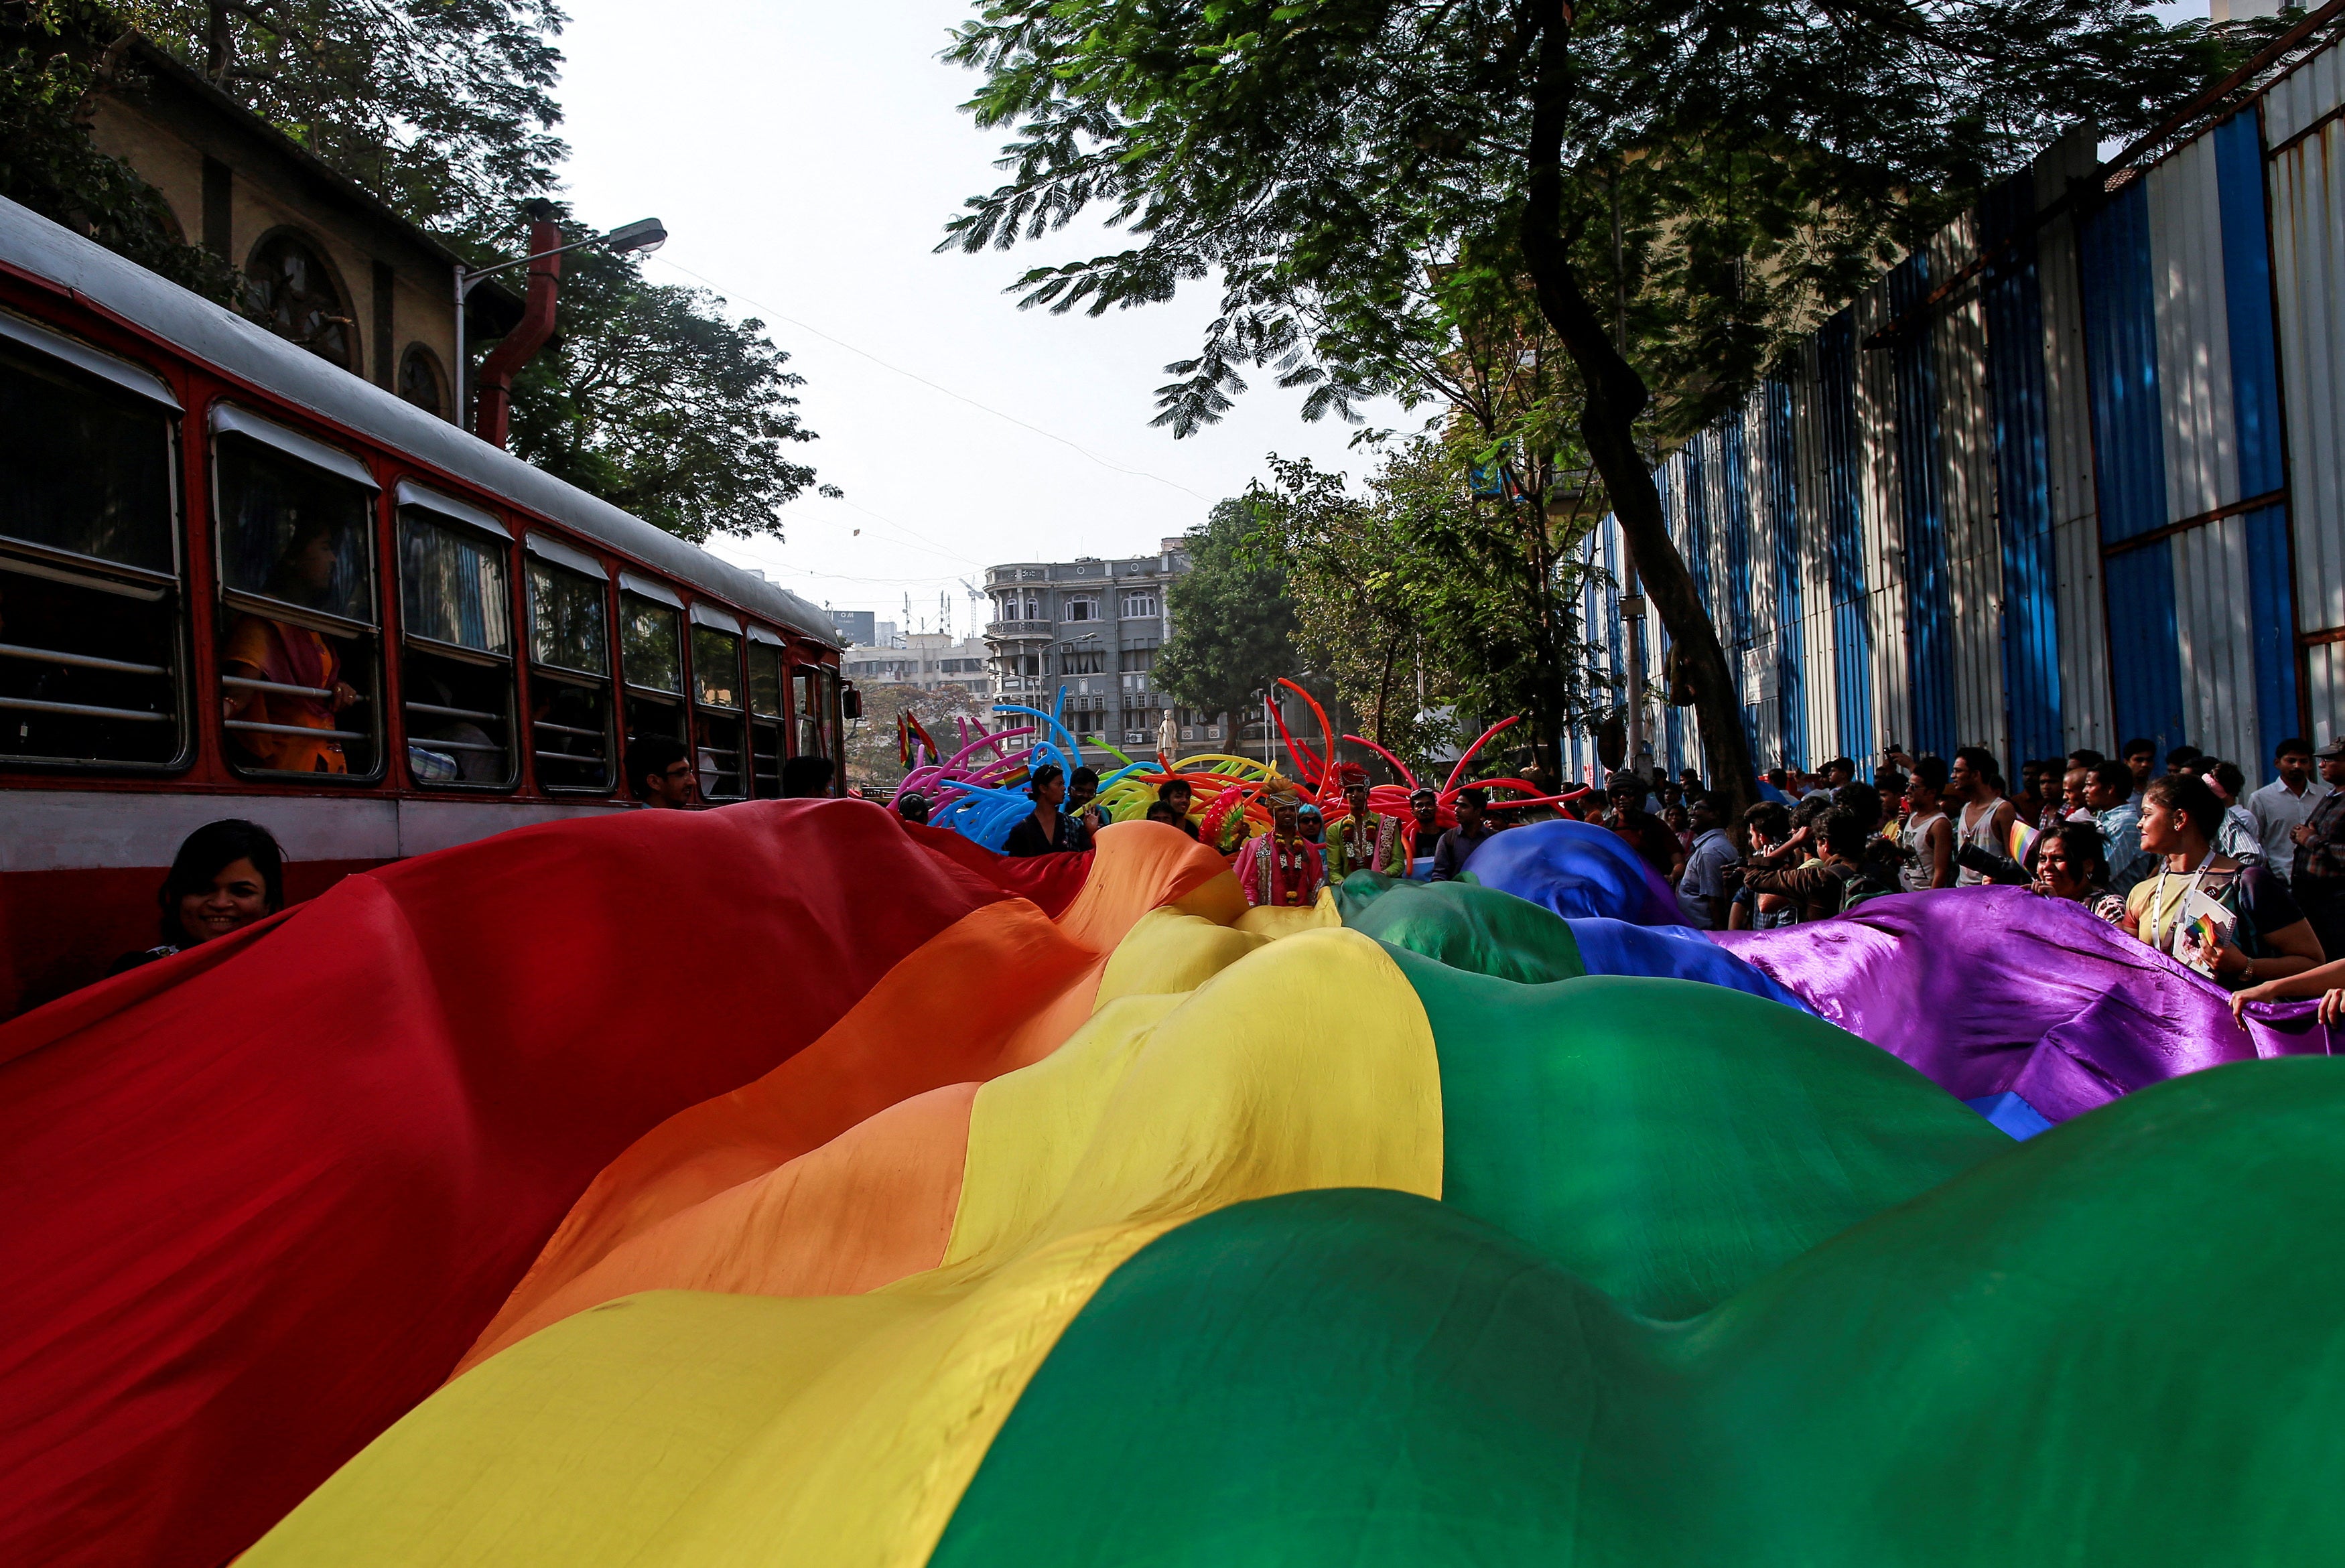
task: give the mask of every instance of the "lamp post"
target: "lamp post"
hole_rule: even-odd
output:
[[[1100,642],[1100,632],[1092,632],[1070,641],[1067,646],[1070,652],[1081,652],[1081,644]],[[1077,755],[1075,759],[1077,765],[1084,765],[1084,759],[1081,754],[1081,733],[1078,726],[1069,725],[1070,731],[1074,733],[1077,743]]]
[[[648,218],[626,224],[606,233],[537,252],[518,259],[480,269],[470,269],[460,261],[454,268],[455,359],[453,369],[455,415],[460,428],[469,428],[466,413],[468,387],[465,308],[470,293],[486,278],[577,248],[599,245],[608,246],[615,254],[637,251],[648,254],[663,245],[669,236],[659,219]]]

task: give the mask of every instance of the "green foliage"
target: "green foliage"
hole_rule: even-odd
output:
[[[299,143],[482,267],[523,256],[528,208],[553,188],[564,146],[552,132],[561,116],[553,94],[561,57],[552,43],[564,18],[552,0],[139,0],[119,10],[82,0],[0,0],[0,191],[212,298],[239,304],[237,273],[227,263],[178,241],[168,206],[125,166],[98,153],[86,137],[88,95],[120,86],[132,68],[106,49],[132,25]],[[558,338],[515,380],[512,443],[520,456],[695,543],[716,534],[779,536],[778,507],[816,485],[813,470],[787,458],[789,445],[810,440],[790,392],[801,383],[756,320],[734,321],[711,294],[645,281],[636,260],[587,248],[566,258]]]
[[[1206,522],[1186,535],[1191,570],[1170,585],[1167,597],[1174,631],[1158,653],[1155,683],[1182,704],[1206,713],[1236,713],[1253,703],[1275,679],[1294,676],[1300,669],[1293,640],[1295,624],[1281,539],[1253,498],[1224,500],[1214,506]]]
[[[435,229],[482,233],[499,228],[521,200],[549,194],[566,147],[553,133],[561,114],[553,95],[562,58],[553,41],[566,19],[553,0],[139,0],[140,25],[164,47],[330,164],[382,196],[414,223]]]
[[[1359,732],[1417,765],[1457,739],[1457,723],[1441,716],[1439,710],[1457,707],[1464,694],[1437,646],[1429,652],[1417,594],[1425,569],[1408,518],[1348,493],[1343,475],[1273,457],[1275,487],[1257,490],[1252,498],[1264,528],[1274,531],[1290,563],[1286,586],[1294,609],[1296,650],[1358,717]]]
[[[1005,184],[969,202],[944,242],[970,251],[1039,240],[1095,206],[1139,238],[1126,248],[1026,273],[1022,303],[1094,312],[1168,299],[1183,281],[1217,279],[1222,301],[1196,357],[1172,366],[1158,420],[1181,436],[1221,417],[1257,367],[1307,393],[1305,415],[1344,414],[1376,392],[1412,402],[1443,391],[1442,367],[1470,336],[1475,299],[1523,286],[1579,374],[1579,431],[1694,696],[1702,743],[1731,810],[1756,788],[1731,673],[1669,528],[1650,470],[1655,449],[1733,403],[1816,319],[2072,122],[2095,119],[2105,132],[2143,127],[2236,58],[2235,42],[2198,23],[2167,29],[2132,0],[1936,0],[1926,7],[1806,0],[987,0],[948,54],[986,76],[969,108],[980,126],[1010,128]]]
[[[1394,450],[1358,497],[1343,481],[1304,461],[1273,460],[1276,488],[1258,494],[1255,508],[1286,550],[1300,650],[1392,748],[1417,760],[1454,736],[1417,719],[1416,674],[1424,672],[1426,706],[1451,704],[1478,715],[1525,714],[1538,743],[1549,749],[1564,730],[1618,701],[1578,634],[1588,568],[1552,535],[1536,499],[1475,500],[1463,481],[1467,454],[1459,445],[1421,436]]]
[[[227,304],[236,298],[238,276],[225,262],[184,240],[162,195],[123,163],[97,150],[87,136],[87,113],[103,79],[117,79],[131,68],[108,56],[105,45],[122,34],[121,21],[96,5],[63,0],[16,0],[0,5],[0,194],[209,298]]]
[[[559,341],[540,353],[515,379],[512,447],[523,459],[695,544],[716,534],[782,536],[777,508],[811,487],[836,497],[837,487],[817,486],[813,469],[788,459],[789,446],[817,439],[800,421],[794,389],[803,379],[784,369],[788,356],[767,340],[758,320],[728,320],[721,300],[703,291],[645,282],[634,258],[589,248],[565,256]]]
[[[1141,238],[1132,248],[1025,274],[1024,302],[1093,312],[1166,299],[1183,281],[1219,278],[1223,308],[1159,400],[1176,435],[1220,417],[1255,366],[1311,392],[1306,413],[1345,412],[1364,395],[1426,396],[1477,292],[1519,278],[1542,46],[1562,50],[1547,129],[1559,140],[1559,233],[1585,304],[1610,328],[1625,314],[1630,362],[1675,400],[1670,421],[1690,426],[1751,383],[1780,349],[1979,190],[2079,118],[2113,132],[2141,127],[2228,63],[2232,49],[2201,23],[2167,29],[2126,0],[1947,0],[1925,8],[1720,0],[1661,6],[1625,0],[1529,6],[1519,0],[1326,0],[1279,5],[1267,0],[994,0],[959,31],[949,56],[987,77],[969,108],[982,127],[1012,127],[1006,185],[969,201],[946,242],[971,250],[1040,239],[1096,203]]]
[[[846,784],[852,787],[896,785],[905,775],[897,728],[898,718],[912,713],[943,746],[953,750],[959,731],[953,721],[959,717],[993,722],[989,702],[958,689],[929,693],[908,684],[880,683],[861,686],[865,716],[849,722],[844,760]]]

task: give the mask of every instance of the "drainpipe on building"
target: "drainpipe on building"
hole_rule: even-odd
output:
[[[533,255],[529,266],[525,310],[521,321],[485,359],[480,369],[473,429],[478,437],[502,449],[508,445],[513,377],[543,348],[553,332],[563,242],[560,228],[553,222],[541,220],[532,225],[527,248]]]

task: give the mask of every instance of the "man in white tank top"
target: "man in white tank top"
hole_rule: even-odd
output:
[[[1961,803],[1961,818],[1956,845],[1977,845],[1998,855],[2009,856],[2010,830],[2016,815],[2015,807],[2000,794],[1995,784],[1999,770],[1994,754],[1980,747],[1969,746],[1957,749],[1950,775],[1951,798]],[[1989,877],[1964,865],[1958,870],[1956,886],[1987,885]]]
[[[1905,797],[1907,818],[1900,839],[1909,857],[1900,871],[1901,885],[1907,891],[1923,891],[1954,886],[1955,880],[1953,827],[1942,806],[1942,795],[1949,780],[1945,761],[1934,755],[1914,761]]]

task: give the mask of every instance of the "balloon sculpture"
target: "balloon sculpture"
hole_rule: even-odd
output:
[[[1276,683],[1302,698],[1318,722],[1321,744],[1316,750],[1291,735],[1275,703],[1269,708],[1292,768],[1291,776],[1265,761],[1228,754],[1134,759],[1103,742],[1093,742],[1124,764],[1102,779],[1095,803],[1112,822],[1140,819],[1172,780],[1188,783],[1202,840],[1216,845],[1270,827],[1269,797],[1290,787],[1333,815],[1340,812],[1347,776],[1358,776],[1356,765],[1333,761],[1332,727],[1322,706],[1302,686],[1282,678]],[[985,847],[1000,849],[1017,822],[1034,808],[1022,785],[1041,767],[1054,763],[1070,774],[1081,763],[1081,740],[1061,720],[1066,691],[1062,686],[1050,713],[1012,703],[995,705],[998,713],[1030,718],[1037,723],[991,732],[960,720],[961,748],[947,759],[934,760],[939,748],[916,720],[898,730],[911,767],[897,794],[929,797],[932,824],[951,827]],[[1462,754],[1438,792],[1436,819],[1442,827],[1456,825],[1456,798],[1469,786],[1506,795],[1490,803],[1494,812],[1554,804],[1588,794],[1586,786],[1545,796],[1528,781],[1507,776],[1469,782],[1466,772],[1486,744],[1520,721],[1511,716],[1489,727]],[[1389,750],[1359,735],[1342,736],[1388,762],[1404,782],[1372,785],[1369,806],[1380,814],[1408,820],[1410,797],[1421,785],[1413,772]],[[1043,736],[1026,750],[1007,752],[1003,743],[1036,733]],[[1233,835],[1233,818],[1244,826]]]
[[[897,791],[898,801],[916,793],[929,799],[931,825],[950,828],[985,847],[1000,850],[1019,820],[1033,810],[1033,802],[1021,787],[1039,769],[1054,764],[1069,775],[1082,764],[1080,738],[1062,723],[1065,692],[1062,686],[1050,713],[1014,703],[997,704],[995,712],[1036,721],[992,731],[959,720],[961,749],[941,761],[932,760],[934,744],[923,728],[906,731],[914,763]],[[1102,794],[1142,764],[1128,764],[1102,782]],[[1038,734],[1031,745],[1014,752],[1004,750],[1006,742]]]

